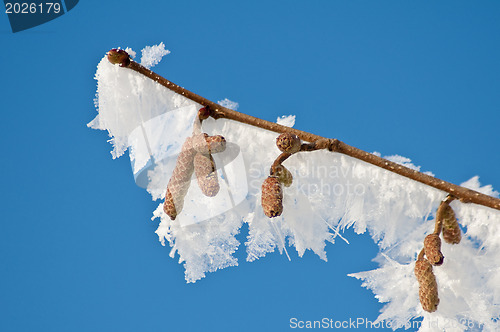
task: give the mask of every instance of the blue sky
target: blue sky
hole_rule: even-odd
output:
[[[160,246],[150,214],[157,207],[147,192],[134,184],[128,158],[112,159],[106,133],[88,129],[85,125],[97,115],[93,103],[96,85],[93,78],[97,64],[108,49],[120,46],[139,50],[162,41],[171,52],[154,71],[213,101],[227,98],[239,102],[241,111],[273,122],[280,115],[296,114],[296,128],[337,139],[365,150],[406,156],[438,177],[457,184],[479,174],[481,183],[500,188],[500,152],[498,134],[500,103],[500,3],[496,1],[425,1],[256,1],[240,3],[232,1],[137,1],[81,1],[72,11],[49,23],[18,33],[12,33],[5,12],[0,18],[2,115],[0,135],[3,153],[0,168],[3,176],[0,211],[0,331],[286,331],[291,317],[311,321],[327,317],[340,320],[359,317],[375,320],[382,305],[354,279],[345,274],[375,268],[376,246],[367,235],[358,236],[347,230],[350,246],[341,241],[327,247],[328,264],[309,252],[301,259],[290,249],[292,261],[275,252],[254,263],[246,263],[244,250],[236,254],[241,265],[213,273],[195,284],[185,284],[183,267],[168,256],[170,249]],[[245,228],[239,240],[245,242]]]

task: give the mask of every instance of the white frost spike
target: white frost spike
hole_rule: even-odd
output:
[[[126,51],[133,60],[136,56],[136,52],[131,49],[132,48],[127,47],[126,49],[125,47],[125,53]]]
[[[363,280],[362,286],[370,289],[375,293],[378,300],[383,303],[387,303],[382,312],[377,319],[377,322],[383,321],[390,322],[394,325],[400,324],[403,325],[409,322],[412,318],[420,316],[422,312],[419,301],[418,292],[418,285],[413,271],[414,267],[414,263],[402,264],[392,259],[383,253],[380,258],[382,267],[371,271],[349,274],[348,276]]]
[[[479,181],[479,176],[475,176],[473,177],[467,181],[459,185],[474,190],[493,197],[500,197],[500,193],[497,191],[495,191],[491,185],[486,185],[482,187]]]
[[[160,62],[163,56],[170,54],[170,51],[165,49],[165,46],[162,41],[160,44],[152,46],[147,46],[142,50],[141,65],[142,65],[147,68],[150,68],[154,66]]]
[[[217,103],[222,106],[233,110],[237,110],[239,107],[239,103],[232,101],[226,98],[224,99],[217,102]]]
[[[295,115],[290,115],[286,116],[278,117],[276,122],[281,125],[289,127],[293,127],[295,123]]]
[[[413,263],[433,223],[426,218],[434,214],[445,193],[341,154],[322,151],[295,154],[282,163],[293,174],[294,182],[284,193],[284,210],[275,231],[260,207],[260,191],[262,183],[269,174],[269,167],[280,153],[274,144],[277,134],[226,119],[203,121],[203,131],[211,135],[223,135],[229,143],[225,153],[214,155],[217,166],[228,165],[220,174],[221,192],[214,198],[205,198],[194,183],[186,195],[183,213],[173,223],[159,208],[153,215],[161,220],[157,232],[159,240],[172,246],[171,256],[178,255],[186,270],[186,281],[193,282],[204,277],[205,273],[238,264],[234,254],[240,243],[235,238],[244,222],[250,229],[246,240],[247,260],[252,261],[276,250],[283,251],[285,245],[294,246],[300,257],[309,249],[326,261],[326,241],[332,242],[338,230],[350,227],[358,234],[368,231],[381,250],[378,258],[380,269],[352,274],[372,290],[380,301],[387,303],[378,319],[403,323],[413,317],[424,316],[422,330],[433,330],[425,327],[437,319],[442,322],[466,320],[483,326],[483,331],[499,331],[500,309],[500,211],[455,201],[451,204],[464,231],[461,244],[455,246],[443,245],[442,250],[447,262],[435,270],[441,300],[437,311],[431,315],[422,312],[418,299],[418,285],[413,273]],[[103,58],[97,69],[98,95],[96,102],[100,114],[88,126],[109,131],[114,148],[113,156],[117,157],[130,147],[134,174],[146,174],[147,189],[155,199],[163,197],[175,160],[175,153],[191,133],[193,120],[200,106],[131,71],[110,64]],[[481,187],[476,177],[465,184],[493,195],[498,194],[489,186]],[[294,123],[294,117],[287,117],[277,122],[291,127]],[[174,160],[159,164],[147,172],[139,172],[160,160]],[[412,160],[402,157],[393,157],[398,162],[410,166]],[[196,214],[200,209],[212,217],[202,218]]]
[[[388,160],[399,164],[414,170],[419,171],[420,171],[421,167],[419,166],[414,165],[411,161],[411,159],[398,155],[393,155],[389,156],[384,156],[384,158]],[[432,176],[434,176],[435,175],[431,172],[426,171],[422,173]]]

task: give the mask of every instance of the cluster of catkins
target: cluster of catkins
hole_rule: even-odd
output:
[[[434,233],[427,235],[424,241],[424,247],[416,260],[414,272],[419,284],[419,297],[422,307],[425,311],[432,312],[436,311],[439,303],[437,284],[435,276],[433,272],[433,266],[438,266],[443,265],[444,257],[441,251],[441,240],[439,236],[442,231],[443,240],[450,244],[458,244],[461,239],[461,232],[453,210],[449,204],[448,198],[441,202],[436,215],[436,224]]]
[[[280,216],[283,210],[283,185],[288,188],[292,183],[293,177],[289,170],[284,167],[281,162],[275,162],[272,166],[270,172],[270,176],[266,179],[262,185],[262,191],[261,202],[265,215],[270,218]],[[292,154],[300,151],[302,143],[298,136],[288,133],[284,133],[279,135],[276,141],[277,146],[282,153],[282,156],[279,157],[277,161],[283,156],[285,159]]]
[[[441,251],[441,233],[444,241],[450,244],[458,244],[461,239],[461,232],[454,212],[449,203],[454,199],[449,196],[441,202],[436,214],[435,229],[432,234],[427,235],[424,241],[424,247],[419,255],[415,265],[414,272],[419,284],[419,294],[420,302],[424,310],[430,312],[436,311],[439,303],[438,291],[436,279],[433,270],[433,266],[439,266],[443,264],[444,257]],[[283,185],[287,187],[291,185],[293,179],[292,175],[281,163],[293,154],[300,151],[309,151],[328,147],[327,142],[317,141],[310,144],[303,144],[298,136],[288,133],[284,133],[279,135],[276,141],[277,146],[282,153],[276,160],[271,167],[270,174],[262,184],[262,191],[261,202],[265,215],[270,218],[276,217],[281,215],[283,211]]]
[[[210,136],[205,133],[201,133],[201,121],[209,117],[206,108],[202,108],[199,112],[194,124],[193,135],[185,140],[168,184],[163,208],[165,212],[173,221],[181,211],[184,203],[184,198],[189,188],[193,172],[195,173],[199,187],[205,196],[212,197],[216,196],[220,188],[218,180],[215,162],[212,156],[213,153],[223,152],[226,147],[226,140],[221,135]]]

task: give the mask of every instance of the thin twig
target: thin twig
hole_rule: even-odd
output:
[[[314,151],[322,149],[329,149],[329,139],[323,138],[310,143],[302,143],[299,151],[295,152],[295,153],[303,151]],[[270,175],[274,175],[279,167],[282,167],[282,163],[287,159],[294,153],[282,152],[273,163],[270,170]]]
[[[110,55],[113,51],[112,49],[108,54],[108,58],[111,62],[135,71],[155,81],[165,87],[208,108],[212,117],[216,119],[223,118],[232,120],[247,124],[278,133],[282,133],[287,132],[296,135],[304,141],[310,142],[319,141],[326,146],[328,150],[344,154],[371,164],[408,178],[446,192],[454,197],[464,203],[473,203],[500,210],[500,199],[495,198],[439,179],[417,171],[380,157],[349,145],[337,139],[329,139],[317,135],[264,120],[245,114],[226,108],[175,84],[129,58],[123,59],[118,62],[111,59]]]
[[[417,259],[423,259],[425,254],[425,250],[422,248],[418,255]]]
[[[276,174],[278,168],[282,166],[280,165],[293,154],[282,152],[278,157],[273,163],[270,170],[270,175],[275,175],[275,172]]]
[[[456,198],[451,195],[447,195],[442,201],[445,203],[449,204],[450,203]]]
[[[435,221],[435,225],[433,233],[434,234],[439,236],[441,232],[442,228],[442,224],[440,219],[436,218]]]

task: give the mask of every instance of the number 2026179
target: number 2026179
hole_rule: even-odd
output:
[[[61,4],[59,3],[45,2],[47,3],[26,3],[14,2],[12,3],[9,2],[5,3],[6,13],[9,14],[48,14],[53,13],[57,14],[61,12]]]

